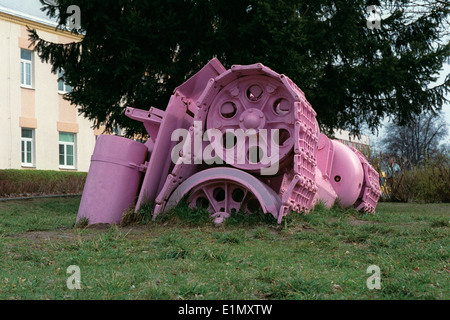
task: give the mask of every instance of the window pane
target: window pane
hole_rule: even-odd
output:
[[[74,154],[74,148],[73,150],[74,146],[72,145],[66,145],[66,148],[67,156],[73,156]]]
[[[65,157],[64,146],[65,145],[61,144],[59,146],[59,163],[60,165],[64,165],[65,163],[65,159],[64,159]]]
[[[25,141],[22,140],[21,143],[21,160],[23,164],[25,161]]]
[[[32,129],[26,128],[22,128],[22,137],[25,138],[32,138]]]
[[[21,49],[21,59],[27,60],[31,61],[32,59],[32,51],[24,49]]]
[[[26,72],[26,85],[31,85],[31,64],[27,63],[25,64]]]
[[[74,164],[74,146],[72,145],[66,145],[67,159],[66,157],[67,161],[66,165],[73,166]]]
[[[24,79],[25,79],[24,74],[25,70],[24,69],[24,64],[25,63],[21,62],[21,84],[25,84]]]
[[[29,164],[33,163],[32,162],[32,145],[31,141],[27,141],[26,145],[27,147],[27,161],[25,161]]]
[[[59,141],[62,142],[74,142],[74,135],[73,133],[61,132],[59,134]]]
[[[73,160],[73,156],[69,156],[68,154],[67,158],[67,162],[66,165],[69,166],[73,166],[74,164]]]
[[[72,91],[72,87],[71,86],[66,84],[65,87],[65,91],[67,92],[71,92]]]

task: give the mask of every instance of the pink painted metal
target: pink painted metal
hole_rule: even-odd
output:
[[[320,201],[324,202],[327,207],[332,206],[337,198],[340,205],[347,207],[352,206],[356,201],[361,192],[362,185],[364,177],[364,171],[356,154],[349,148],[337,140],[331,140],[321,133],[318,149],[318,166],[321,173],[321,177],[315,181],[318,183],[319,191],[316,195],[315,202]]]
[[[104,135],[100,135],[97,139],[96,145],[91,159],[91,163],[85,185],[78,213],[77,222],[82,218],[88,219],[90,224],[101,223],[115,224],[120,223],[123,212],[134,205],[145,166],[145,162],[147,149],[145,145],[135,141],[116,136]]]
[[[346,146],[342,143],[336,140],[332,140],[334,151],[333,163],[332,165],[330,181],[338,197],[340,205],[344,207],[351,207],[356,201],[361,191],[362,185],[364,178],[364,172],[359,160],[355,153],[354,153]]]
[[[372,167],[362,153],[353,147],[349,147],[358,157],[360,161],[364,171],[364,179],[360,194],[357,200],[354,205],[357,210],[372,213],[374,213],[378,201],[381,195],[379,180],[379,175],[377,171]]]
[[[174,165],[172,161],[171,152],[177,143],[171,140],[171,136],[174,131],[181,128],[189,129],[193,124],[192,113],[196,111],[195,101],[207,84],[210,79],[225,71],[225,69],[217,59],[213,59],[196,74],[182,85],[176,88],[170,100],[161,123],[155,143],[153,152],[139,195],[136,206],[136,212],[144,202],[154,202],[160,193],[166,194],[168,188],[171,192],[175,186],[180,184],[181,180],[179,175],[169,174],[173,169]],[[148,132],[150,136],[153,132]]]
[[[319,129],[315,118],[316,114],[302,92],[288,77],[277,73],[262,64],[258,63],[246,66],[236,65],[211,81],[197,102],[200,109],[196,114],[195,119],[201,123],[206,123],[206,129],[219,129],[224,136],[227,129],[258,130],[264,129],[271,132],[278,130],[278,170],[271,175],[282,175],[280,186],[279,179],[275,179],[281,203],[277,217],[279,223],[291,210],[302,211],[309,210],[316,191],[315,180],[316,153]],[[250,163],[248,156],[253,147],[250,143],[240,150],[237,143],[234,148],[228,148],[222,141],[213,140],[212,145],[215,150],[221,149],[224,155],[223,159],[228,165],[253,173],[272,167],[270,163]],[[243,164],[236,160],[238,155],[244,156],[247,161]],[[272,149],[269,142],[266,150],[262,149],[272,156]],[[233,155],[230,162],[226,156],[229,149]]]
[[[280,79],[280,75],[270,72],[264,68],[256,67],[260,74],[251,69],[238,66],[232,69],[231,76],[227,75],[222,79],[216,79],[216,83],[223,88],[219,91],[213,88],[210,89],[217,92],[209,108],[206,123],[206,129],[219,129],[224,139],[212,143],[215,150],[220,150],[224,161],[233,166],[240,169],[253,172],[258,171],[264,167],[269,167],[270,163],[251,163],[251,151],[261,145],[260,141],[251,141],[247,140],[248,144],[235,144],[228,148],[225,143],[227,131],[236,131],[249,132],[253,129],[255,135],[263,129],[267,129],[267,135],[258,134],[258,138],[265,140],[264,148],[258,150],[269,157],[272,153],[270,139],[275,137],[269,134],[277,131],[273,130],[278,128],[278,156],[280,162],[288,158],[294,144],[294,131],[295,124],[294,113],[291,109],[295,101],[293,95]],[[238,156],[242,156],[242,163],[238,160]],[[230,153],[232,157],[227,157]]]
[[[316,205],[318,202],[322,202],[327,208],[331,208],[334,204],[338,196],[336,192],[332,186],[328,178],[326,178],[320,170],[316,167],[316,177],[315,181],[317,186],[317,193],[316,193],[313,201],[313,205]]]
[[[317,186],[318,190],[313,201],[314,206],[317,202],[321,201],[326,207],[330,208],[335,202],[338,196],[337,196],[336,192],[330,182],[331,172],[333,164],[334,154],[334,149],[333,144],[329,138],[321,132],[319,138],[317,157],[316,179],[315,179]]]
[[[98,222],[115,223],[120,220],[120,212],[137,198],[135,205],[136,212],[145,201],[154,203],[153,219],[175,205],[186,195],[192,206],[202,206],[209,211],[215,222],[220,223],[236,211],[249,212],[259,207],[264,213],[270,213],[279,223],[291,211],[307,212],[320,201],[330,208],[337,199],[342,206],[355,206],[359,211],[374,212],[380,193],[377,173],[360,152],[320,133],[315,111],[306,99],[304,93],[288,78],[259,63],[245,66],[235,64],[227,71],[217,59],[213,59],[196,74],[183,84],[175,89],[165,111],[152,107],[149,111],[127,108],[125,115],[143,123],[149,135],[149,139],[145,145],[123,138],[101,136],[96,147],[78,215],[89,218],[90,223]],[[110,155],[108,150],[119,159],[113,163],[99,162],[98,154]],[[185,133],[181,142],[174,140],[172,135],[179,129],[184,129]],[[119,155],[114,153],[117,148],[127,149],[128,144],[134,148]],[[103,192],[99,195],[96,189],[101,185]],[[146,171],[141,186],[141,171]],[[135,167],[125,165],[129,159]],[[122,194],[126,188],[128,194]]]
[[[257,209],[260,207],[264,213],[271,213],[276,219],[280,205],[280,199],[277,194],[268,186],[250,174],[244,171],[225,167],[217,167],[198,172],[187,179],[176,189],[169,199],[166,208],[170,208],[176,205],[183,197],[189,193],[189,200],[192,206],[198,206],[203,207],[212,213],[212,216],[217,224],[221,223],[227,217],[232,214],[242,211],[248,213]]]

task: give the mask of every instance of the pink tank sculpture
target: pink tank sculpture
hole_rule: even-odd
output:
[[[307,212],[320,201],[330,208],[337,199],[342,207],[354,206],[357,210],[373,213],[381,193],[378,174],[360,152],[320,133],[315,112],[302,91],[286,76],[278,73],[259,63],[251,65],[234,65],[227,71],[217,59],[213,59],[196,74],[175,90],[165,111],[152,107],[148,111],[127,107],[124,115],[143,123],[149,135],[148,141],[144,144],[118,136],[101,135],[97,141],[76,221],[86,217],[90,223],[120,223],[123,212],[131,207],[137,212],[145,202],[154,204],[153,219],[178,203],[186,196],[192,207],[203,207],[209,211],[214,222],[218,224],[235,212],[252,212],[259,209],[270,214],[279,222],[292,211]]]

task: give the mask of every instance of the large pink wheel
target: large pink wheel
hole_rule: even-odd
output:
[[[220,224],[231,214],[241,211],[249,213],[261,208],[264,213],[271,213],[276,219],[281,203],[279,196],[270,188],[265,184],[248,173],[236,169],[223,167],[219,167],[202,171],[193,175],[183,182],[173,193],[167,202],[166,209],[174,206],[187,194],[189,194],[188,199],[192,207],[203,207],[209,211],[216,224]]]
[[[207,129],[219,129],[223,138],[212,141],[212,145],[225,162],[237,168],[252,172],[268,167],[275,162],[281,162],[288,157],[294,146],[295,109],[294,105],[295,99],[279,78],[269,77],[265,75],[250,75],[239,77],[225,86],[214,98],[209,109],[206,123]],[[243,136],[245,140],[239,140]]]

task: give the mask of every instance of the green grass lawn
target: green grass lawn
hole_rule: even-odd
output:
[[[280,227],[271,219],[232,219],[225,226],[215,227],[199,213],[192,220],[185,214],[172,213],[156,221],[125,226],[74,228],[80,197],[0,202],[0,299],[328,299],[450,299],[450,204],[413,204],[379,203],[376,215],[361,214],[353,210],[315,208],[309,215],[292,214]],[[71,275],[66,272],[69,265],[78,265],[81,275],[81,290],[69,290],[65,282]],[[367,268],[376,264],[381,270],[381,289],[368,290],[366,283],[368,277]]]

